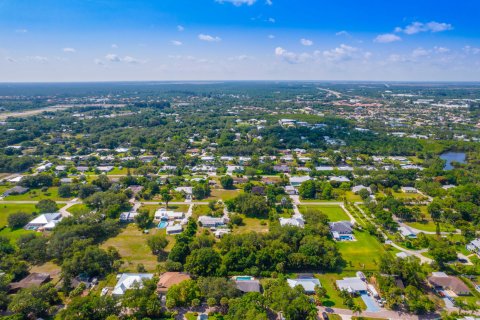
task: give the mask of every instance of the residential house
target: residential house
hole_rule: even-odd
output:
[[[167,209],[165,208],[160,208],[155,212],[154,219],[159,221],[160,220],[174,220],[181,219],[184,217],[184,213],[182,212],[167,211]]]
[[[46,273],[30,273],[29,275],[17,282],[12,282],[8,287],[9,294],[10,293],[14,293],[20,290],[20,289],[24,289],[33,287],[37,287],[50,281],[51,279],[50,274]]]
[[[261,287],[260,285],[260,281],[250,276],[236,276],[231,279],[235,282],[237,289],[244,293],[253,292],[260,292]]]
[[[183,228],[181,224],[170,225],[170,223],[166,228],[166,232],[168,235],[177,234],[181,233],[183,230]]]
[[[427,278],[428,282],[435,290],[440,291],[450,291],[457,295],[469,295],[472,293],[468,287],[463,281],[456,277],[450,276],[443,272],[433,272],[431,276]]]
[[[302,215],[300,214],[296,214],[290,218],[282,218],[284,217],[279,218],[280,225],[283,226],[293,226],[301,228],[304,228],[305,222]]]
[[[10,196],[8,195],[13,195],[24,194],[28,192],[29,190],[29,188],[24,187],[20,186],[16,186],[4,192],[2,196],[5,197]]]
[[[49,231],[53,229],[56,225],[56,224],[62,220],[63,216],[59,213],[46,213],[37,217],[29,222],[24,228],[24,229],[28,230]]]
[[[223,217],[219,218],[208,216],[200,216],[198,219],[198,221],[201,225],[202,227],[211,228],[211,227],[215,228],[220,226],[224,226],[226,223],[225,218]]]
[[[365,282],[359,277],[346,277],[341,280],[337,280],[336,283],[337,288],[341,291],[345,290],[351,294],[360,294],[367,293],[368,288],[366,282]]]
[[[315,287],[317,286],[321,286],[319,279],[312,277],[299,277],[301,278],[293,279],[287,279],[287,283],[291,288],[295,288],[297,286],[302,286],[306,294],[311,294],[315,293]]]
[[[406,226],[402,226],[398,228],[398,230],[403,238],[409,238],[413,239],[417,237],[417,232],[410,228],[411,227]]]
[[[364,189],[366,189],[371,195],[371,189],[372,188],[361,185],[356,186],[352,187],[352,192],[356,194],[360,191]]]
[[[477,254],[480,254],[480,238],[478,238],[473,240],[466,246],[467,250],[468,250]]]
[[[147,273],[124,273],[116,276],[118,280],[111,294],[115,296],[120,296],[124,294],[127,290],[137,288],[143,288],[143,281],[146,280],[152,279],[154,275]]]
[[[176,285],[184,281],[189,280],[191,279],[190,275],[186,273],[178,272],[164,272],[160,277],[157,286],[157,292],[161,294],[166,294],[166,293],[171,286]]]
[[[295,187],[296,186],[300,186],[302,183],[312,179],[310,176],[293,176],[291,177],[290,178],[290,184]]]
[[[401,187],[401,191],[405,193],[418,193],[418,190],[416,188],[412,187]]]
[[[347,240],[351,241],[355,239],[353,235],[353,226],[352,222],[348,221],[340,221],[336,222],[331,222],[329,223],[330,231],[334,240],[338,241],[342,241]]]

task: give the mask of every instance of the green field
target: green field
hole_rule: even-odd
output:
[[[20,237],[23,235],[32,233],[36,233],[36,231],[27,230],[20,228],[22,229],[11,230],[10,228],[6,228],[0,231],[0,237],[5,237],[14,241],[15,241]]]
[[[7,219],[10,214],[18,212],[22,212],[29,213],[38,212],[38,210],[36,209],[34,204],[0,204],[0,227],[7,225]]]
[[[326,206],[318,205],[301,205],[303,206],[299,206],[299,210],[303,213],[308,209],[318,210],[326,215],[327,215],[328,219],[333,222],[338,221],[346,221],[344,220],[350,221],[349,217],[341,207],[337,205],[324,205]]]
[[[147,244],[146,240],[149,235],[147,235],[140,231],[135,224],[129,224],[122,232],[115,237],[108,239],[101,247],[105,249],[111,246],[117,249],[125,263],[121,266],[122,272],[136,272],[137,265],[141,263],[145,266],[146,270],[151,272],[155,270],[158,263],[156,256],[152,254],[150,249]],[[151,234],[156,232],[156,229],[152,229]]]
[[[268,232],[269,228],[268,223],[268,219],[247,218],[243,215],[241,215],[243,219],[243,225],[235,228],[232,232],[236,234],[239,233],[247,233],[252,231],[255,232]],[[262,226],[262,222],[264,223]]]
[[[354,235],[357,241],[343,241],[337,243],[339,250],[347,264],[344,271],[378,271],[378,264],[380,261],[380,257],[385,251],[384,246],[373,236],[364,231],[354,231]]]
[[[211,196],[206,199],[202,200],[203,201],[219,200],[223,200],[223,201],[232,199],[239,195],[242,192],[239,190],[235,190],[217,189],[212,189],[211,192]]]
[[[82,212],[90,211],[90,209],[86,206],[88,205],[82,204],[76,204],[67,209],[67,211],[73,214],[84,213]]]
[[[7,196],[4,200],[13,201],[38,201],[44,199],[49,199],[57,201],[67,201],[73,198],[69,197],[71,198],[63,198],[58,195],[58,187],[51,187],[46,191],[44,192],[39,189],[35,189],[31,190],[24,194]]]

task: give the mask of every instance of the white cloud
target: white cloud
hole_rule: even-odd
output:
[[[230,57],[227,59],[230,61],[244,61],[253,59],[253,58],[247,55],[240,55],[236,56]]]
[[[272,23],[275,23],[277,21],[273,18],[269,18],[265,21]]]
[[[180,32],[184,31],[186,29],[181,25],[177,25],[177,30]]]
[[[48,63],[48,58],[43,56],[29,56],[28,55],[27,60],[41,63]]]
[[[428,56],[430,52],[428,52],[430,51],[420,47],[413,50],[411,54],[412,58],[416,59],[417,58]]]
[[[266,2],[266,5],[272,6],[273,5],[273,1],[271,0],[266,0],[265,4]]]
[[[118,48],[118,45],[117,44],[113,44],[112,43],[111,48],[116,49]]]
[[[18,33],[26,33],[29,31],[26,29],[16,29],[15,32]]]
[[[183,43],[180,41],[176,40],[172,40],[171,43],[175,46],[181,46]]]
[[[310,58],[310,55],[306,53],[297,54],[297,53],[287,51],[281,47],[277,47],[275,50],[275,55],[278,57],[291,64],[296,64],[304,62],[309,58]]]
[[[268,38],[271,39],[275,39],[275,35],[270,34],[269,36],[268,34]]]
[[[76,51],[76,49],[68,47],[64,48],[63,47],[63,52],[68,53],[75,53]]]
[[[435,46],[434,49],[435,53],[445,53],[450,52],[450,49],[445,47],[441,47]]]
[[[124,62],[132,64],[138,64],[142,62],[142,61],[139,60],[133,57],[129,56],[125,56],[122,60]]]
[[[121,60],[121,59],[118,55],[114,54],[107,54],[105,57],[106,60],[112,62],[120,62]]]
[[[217,36],[213,36],[204,34],[199,34],[198,37],[200,40],[210,42],[220,42],[222,40],[221,38]]]
[[[6,57],[6,60],[11,63],[17,63],[17,60],[11,57]]]
[[[97,65],[104,65],[104,63],[100,58],[99,60],[98,58],[94,60],[94,63]]]
[[[347,31],[343,30],[338,32],[334,35],[339,36],[350,36],[350,35]]]
[[[400,37],[394,34],[380,34],[382,35],[378,35],[374,40],[374,42],[381,43],[389,43],[397,41],[400,41],[401,39]]]
[[[225,3],[230,3],[236,6],[240,6],[244,5],[244,4],[249,6],[253,5],[256,1],[257,0],[214,0],[217,2],[222,4]]]
[[[472,54],[477,55],[475,54],[480,54],[480,48],[474,47],[472,47],[468,45],[464,47],[463,50],[464,51],[468,54]]]
[[[323,52],[323,56],[328,60],[333,61],[340,61],[347,60],[353,58],[355,54],[358,50],[358,48],[353,47],[343,44],[342,43],[339,47],[329,50],[327,50]]]
[[[395,28],[395,32],[402,32],[406,34],[411,35],[416,34],[422,32],[440,32],[454,29],[452,25],[447,23],[441,23],[433,21],[430,22],[426,23],[418,22],[414,22],[404,28],[399,27]]]
[[[313,45],[313,41],[308,39],[302,38],[300,41],[301,44],[305,46],[311,46]]]

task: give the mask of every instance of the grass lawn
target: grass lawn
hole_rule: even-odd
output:
[[[14,195],[8,196],[4,199],[10,201],[39,201],[43,199],[49,199],[57,201],[67,201],[73,198],[69,197],[71,198],[63,198],[58,195],[58,187],[50,187],[46,192],[42,192],[41,189],[34,189],[24,194],[20,195]]]
[[[211,196],[206,199],[202,200],[203,201],[220,200],[224,200],[223,201],[232,199],[239,195],[242,192],[239,190],[235,190],[217,189],[212,189],[211,192]]]
[[[338,221],[343,221],[345,220],[350,221],[350,219],[343,209],[339,206],[331,205],[327,206],[315,205],[308,205],[304,206],[299,206],[299,210],[303,213],[304,212],[308,209],[318,210],[328,216],[328,219],[333,222]]]
[[[337,290],[335,282],[345,277],[351,277],[355,276],[355,272],[345,272],[343,273],[335,273],[319,274],[315,275],[320,281],[322,287],[326,289],[328,295],[322,301],[322,305],[326,307],[347,308],[344,304],[342,299],[339,294],[341,291]],[[363,301],[360,297],[356,297],[354,300],[356,304],[360,305],[362,309],[367,309]]]
[[[211,211],[211,209],[206,205],[194,205],[192,213],[192,217],[196,219],[200,216],[204,215],[208,215]]]
[[[429,232],[436,232],[436,225],[433,221],[429,220],[425,220],[421,222],[406,222],[407,225],[413,228]],[[455,231],[455,227],[449,224],[444,223],[440,223],[440,228],[442,232],[446,232]]]
[[[36,231],[22,229],[22,228],[14,230],[13,230],[9,228],[6,228],[0,231],[0,237],[5,237],[11,240],[16,241],[17,239],[23,235],[31,233],[35,233]]]
[[[136,272],[137,265],[141,263],[145,266],[146,270],[151,272],[155,270],[158,263],[156,256],[152,254],[150,249],[147,244],[146,240],[149,235],[147,235],[140,231],[135,224],[129,224],[120,234],[115,237],[109,239],[100,246],[105,249],[110,246],[117,249],[125,263],[121,268],[123,272],[127,271],[132,272]],[[151,234],[157,233],[157,229],[151,229]]]
[[[351,191],[347,191],[345,195],[347,200],[350,202],[358,202],[363,201],[360,195],[356,194]]]
[[[76,204],[67,209],[67,211],[73,214],[77,214],[90,211],[90,209],[86,206],[88,205],[82,204]]]
[[[398,192],[393,192],[392,196],[393,195],[396,199],[419,199],[424,197],[421,194],[417,193],[412,193]]]
[[[232,233],[238,234],[243,233],[247,233],[252,231],[257,232],[268,232],[269,228],[268,223],[268,219],[264,219],[248,218],[243,215],[241,215],[243,219],[243,223],[244,225],[237,227],[236,226]],[[262,220],[266,224],[262,225]]]
[[[378,271],[378,264],[380,260],[380,256],[385,252],[384,246],[373,236],[364,231],[354,231],[354,235],[357,241],[343,241],[337,243],[340,252],[344,260],[346,260],[347,264],[344,271]]]
[[[29,213],[38,212],[38,210],[36,209],[34,204],[0,204],[0,227],[7,225],[7,219],[10,214],[15,213],[20,211],[22,212]]]
[[[106,174],[109,175],[126,175],[128,172],[128,168],[122,168],[114,167],[111,171]],[[133,169],[130,169],[131,173],[133,173]]]

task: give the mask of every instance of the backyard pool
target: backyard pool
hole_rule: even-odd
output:
[[[164,229],[168,226],[168,222],[164,221],[161,221],[158,225],[157,227],[160,229]]]
[[[253,280],[251,276],[237,276],[235,279],[238,281],[246,281]]]

